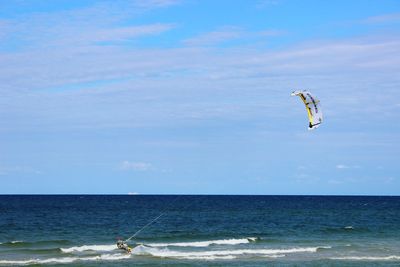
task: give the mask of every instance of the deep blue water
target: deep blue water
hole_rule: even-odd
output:
[[[0,196],[0,265],[27,265],[31,264],[89,266],[169,265],[186,266],[255,266],[275,265],[284,266],[298,265],[323,266],[362,266],[369,265],[400,266],[400,197],[328,196],[220,196],[118,195],[61,195],[31,196],[23,195],[9,196]],[[164,211],[164,216],[138,234],[131,244],[142,243],[129,254],[117,249],[115,243],[117,237],[127,238]]]

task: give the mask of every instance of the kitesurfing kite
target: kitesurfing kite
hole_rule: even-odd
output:
[[[309,91],[305,90],[301,91],[295,91],[290,94],[293,96],[299,96],[303,102],[305,104],[308,116],[309,122],[308,130],[312,130],[319,127],[323,120],[322,112],[320,104],[320,101],[315,98]]]

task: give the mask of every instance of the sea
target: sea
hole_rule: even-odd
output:
[[[400,266],[400,197],[388,196],[280,196],[210,195],[0,195],[0,266],[228,266]],[[126,239],[137,233],[128,243],[133,247],[131,254],[117,248],[117,239]]]

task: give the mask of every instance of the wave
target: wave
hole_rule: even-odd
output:
[[[170,246],[183,247],[206,247],[212,245],[232,245],[245,244],[259,240],[259,238],[253,237],[248,237],[250,238],[234,239],[228,239],[216,240],[202,241],[186,242],[166,243],[150,243],[147,245],[154,247],[166,247]]]
[[[0,241],[0,245],[2,246],[13,246],[18,245],[24,243],[23,241],[17,240],[13,240],[15,241],[10,241],[1,243]]]
[[[56,253],[56,254],[60,253],[60,249],[58,248],[18,248],[18,250],[12,249],[1,250],[3,251],[1,252],[9,252],[14,253],[12,252],[18,251],[19,254],[23,253],[28,254],[35,255],[39,254],[43,255],[48,254],[52,254]]]
[[[34,247],[38,246],[55,245],[63,245],[68,244],[71,242],[67,240],[46,240],[34,241],[30,241],[12,240],[14,241],[3,242],[5,243],[0,243],[1,246],[6,247]]]
[[[366,233],[371,232],[371,230],[365,227],[355,227],[351,225],[346,225],[348,226],[336,227],[327,227],[323,229],[321,229],[322,232],[330,234],[343,233],[351,234],[352,233]]]
[[[155,247],[166,247],[170,246],[183,247],[206,247],[212,245],[231,245],[244,244],[257,241],[259,239],[254,237],[248,237],[250,238],[234,239],[213,240],[207,241],[186,242],[166,243],[149,243],[148,246]],[[87,251],[112,251],[118,249],[114,243],[110,245],[87,245],[77,246],[66,248],[59,248],[64,253],[82,252]]]
[[[334,257],[328,259],[337,260],[343,260],[362,261],[387,261],[400,260],[400,256],[395,255],[392,255],[388,256],[380,256],[382,257],[374,256],[357,256],[339,257]]]
[[[277,249],[247,249],[225,250],[199,251],[178,251],[170,250],[166,248],[162,249],[147,247],[141,245],[134,248],[131,254],[140,255],[150,255],[155,257],[168,258],[191,259],[204,259],[208,260],[213,259],[230,259],[235,258],[239,256],[251,255],[255,255],[265,257],[283,257],[287,254],[294,253],[313,253],[317,252],[320,248],[331,248],[329,247],[307,247],[299,248]]]
[[[130,258],[132,256],[129,254],[104,254],[102,255],[90,257],[70,257],[56,258],[40,259],[18,260],[0,260],[0,265],[20,265],[41,264],[59,264],[72,263],[78,261],[108,261],[126,259]]]
[[[273,258],[284,257],[288,254],[295,253],[314,253],[321,249],[326,249],[331,247],[324,247],[320,246],[316,247],[301,247],[274,249],[234,249],[197,251],[175,250],[167,248],[151,247],[144,245],[139,245],[133,249],[131,254],[120,253],[93,255],[72,255],[69,257],[56,257],[44,259],[36,258],[37,259],[15,260],[0,260],[0,265],[17,265],[40,264],[59,264],[72,263],[78,261],[92,261],[115,260],[127,259],[133,256],[148,256],[160,258],[169,258],[193,260],[230,260],[241,257],[254,257]],[[117,250],[116,246],[113,244],[111,245],[85,245],[59,249],[65,253],[91,251],[98,251],[107,252]],[[237,238],[235,242],[226,240],[221,243],[225,244],[226,242],[235,244],[239,242]],[[218,241],[217,239],[212,242]]]
[[[68,248],[60,248],[61,251],[65,253],[79,252],[88,251],[112,251],[117,249],[117,246],[114,244],[110,245],[88,245],[76,246]]]

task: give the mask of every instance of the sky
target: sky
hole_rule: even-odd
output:
[[[0,194],[182,194],[355,195],[400,195],[400,0],[346,1],[274,0],[234,1],[180,0],[116,1],[11,0],[0,2]],[[308,89],[320,99],[325,121],[318,129],[309,132],[305,107],[299,98],[290,96],[291,91]]]

